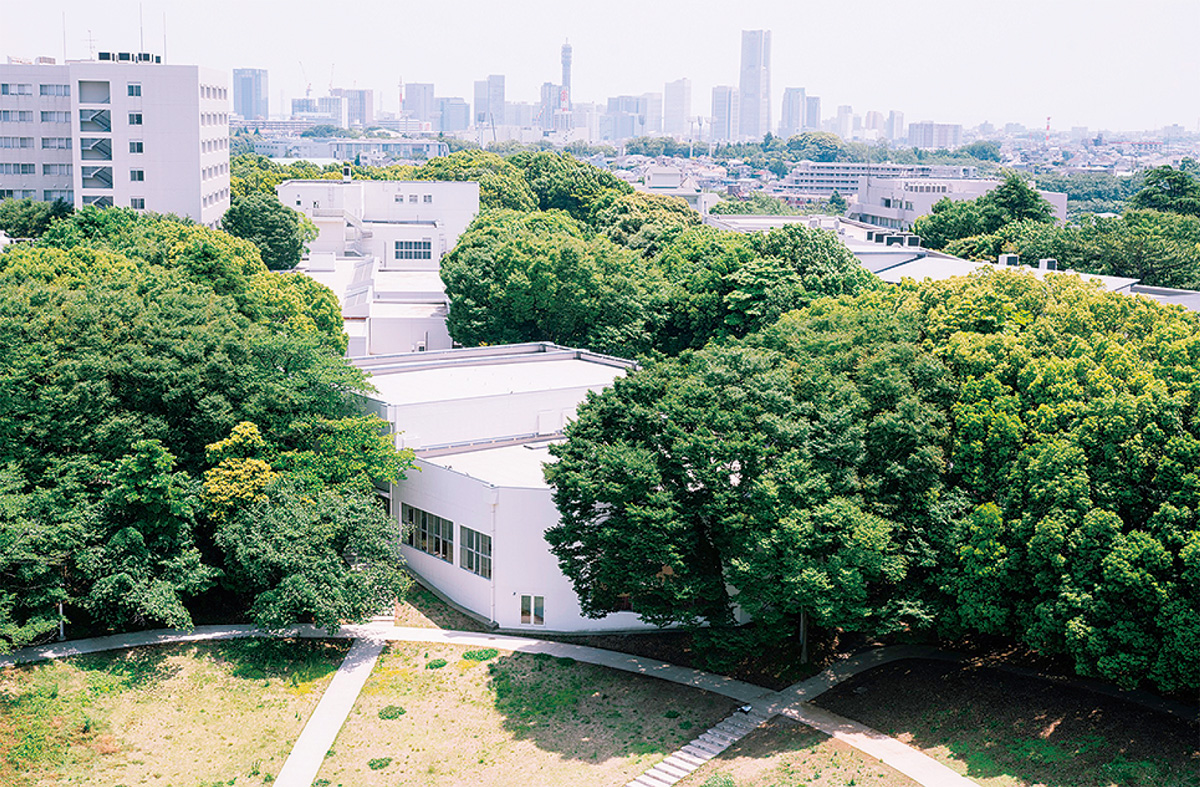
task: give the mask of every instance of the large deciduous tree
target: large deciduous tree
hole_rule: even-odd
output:
[[[221,228],[233,236],[250,241],[258,248],[263,262],[271,270],[287,270],[297,266],[306,250],[306,244],[317,238],[317,228],[301,214],[280,202],[275,196],[266,194],[252,194],[235,200],[222,218]]]

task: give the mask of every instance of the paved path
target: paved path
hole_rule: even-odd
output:
[[[860,724],[806,702],[835,684],[874,666],[902,658],[927,657],[924,650],[903,646],[872,651],[844,660],[822,673],[779,692],[726,677],[622,653],[583,646],[506,635],[370,624],[343,627],[332,633],[306,624],[273,633],[247,625],[201,626],[190,631],[160,630],[72,641],[19,650],[0,658],[0,667],[90,653],[152,645],[269,636],[315,638],[344,638],[357,640],[320,700],[276,780],[280,787],[306,787],[311,784],[386,641],[441,643],[480,648],[490,647],[524,653],[543,653],[657,678],[717,693],[760,708],[770,716],[782,714],[822,731],[882,761],[928,787],[978,787],[973,783],[911,747]]]
[[[316,777],[344,722],[354,705],[386,644],[385,640],[365,637],[356,640],[314,710],[275,780],[277,787],[309,787]]]

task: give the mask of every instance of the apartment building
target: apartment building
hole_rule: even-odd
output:
[[[230,99],[227,73],[197,66],[162,64],[161,57],[143,53],[103,53],[94,60],[57,63],[51,58],[0,64],[0,197],[66,201],[74,205],[119,206],[185,216],[209,227],[216,227],[230,203],[228,129]]]

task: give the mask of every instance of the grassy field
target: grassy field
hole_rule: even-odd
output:
[[[1020,787],[1031,785],[1066,787],[1200,787],[1200,750],[1196,725],[1126,702],[1079,689],[995,670],[934,661],[907,660],[872,669],[819,696],[814,703],[873,727],[921,750],[986,787]]]
[[[475,784],[502,787],[623,784],[726,715],[736,703],[726,698],[652,679],[546,656],[468,651],[460,647],[394,643],[381,658],[319,774],[318,784],[342,786]]]
[[[171,787],[270,783],[347,649],[348,642],[272,640],[243,640],[226,642],[154,647],[92,655],[0,671],[0,784],[16,787],[78,784]]]
[[[827,787],[857,785],[864,787],[915,787],[917,783],[891,768],[841,742],[806,726],[782,717],[775,717],[678,783],[679,787]]]

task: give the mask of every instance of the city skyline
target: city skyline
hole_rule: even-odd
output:
[[[1116,3],[1017,0],[986,16],[965,14],[960,3],[932,0],[900,6],[867,0],[852,19],[834,9],[750,0],[733,12],[714,2],[642,4],[613,0],[602,13],[535,0],[515,9],[468,1],[469,12],[449,20],[411,15],[376,0],[358,3],[355,15],[331,24],[326,7],[300,2],[290,4],[285,18],[269,3],[213,0],[202,8],[167,3],[114,0],[102,14],[76,0],[10,8],[0,35],[0,54],[19,57],[63,56],[64,41],[69,59],[88,57],[90,37],[97,51],[163,51],[165,11],[166,63],[192,62],[219,69],[264,68],[270,72],[271,112],[278,113],[311,84],[313,96],[326,94],[330,86],[376,90],[378,110],[396,111],[400,81],[435,84],[436,95],[472,99],[474,82],[493,74],[505,75],[507,100],[539,103],[541,85],[559,79],[561,47],[568,40],[573,48],[571,101],[603,104],[609,96],[662,92],[665,83],[687,77],[692,83],[692,112],[705,114],[712,87],[738,84],[741,30],[772,30],[771,116],[775,127],[786,87],[801,87],[822,98],[825,112],[849,104],[856,113],[902,111],[910,122],[1021,124],[1040,129],[1048,115],[1055,130],[1083,126],[1093,130],[1134,131],[1179,123],[1189,130],[1200,128],[1200,74],[1188,40],[1200,19],[1200,5],[1191,0],[1150,0],[1140,5],[1134,24]]]

